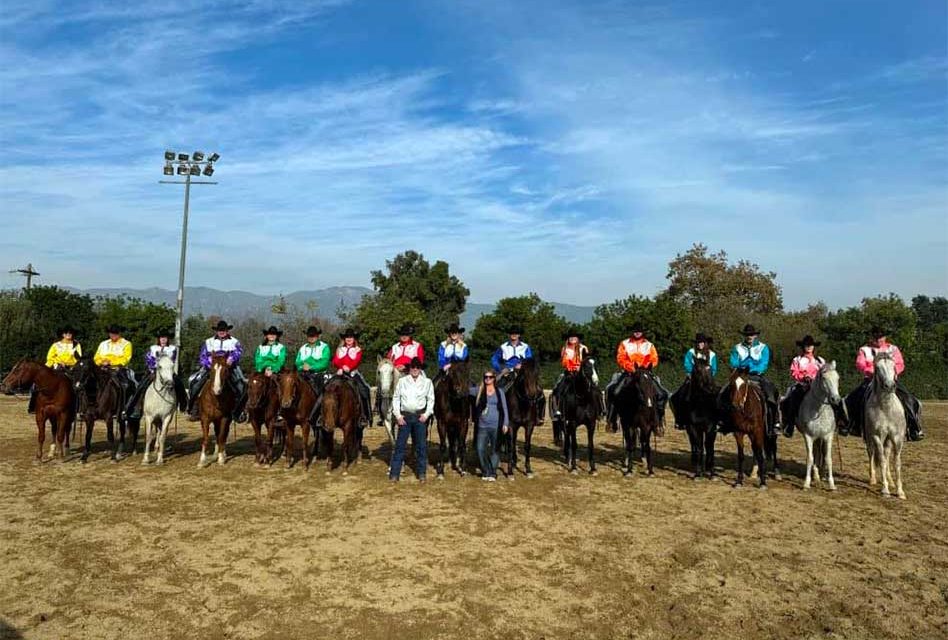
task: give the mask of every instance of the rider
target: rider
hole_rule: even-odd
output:
[[[581,369],[583,361],[589,354],[589,348],[582,343],[583,335],[576,326],[571,326],[563,336],[565,343],[561,350],[561,365],[563,369],[556,381],[551,394],[552,404],[552,419],[556,421],[562,417],[559,407],[561,402],[560,395],[567,373],[575,373]],[[604,406],[601,391],[598,395],[600,412],[604,413]]]
[[[321,392],[321,379],[329,369],[332,355],[330,346],[325,342],[321,340],[321,328],[310,325],[306,331],[307,340],[298,350],[295,361],[295,365],[302,378],[308,381],[319,396]]]
[[[491,361],[492,368],[498,375],[496,386],[506,393],[515,381],[515,372],[521,369],[523,360],[533,359],[534,355],[530,346],[521,340],[523,329],[518,325],[513,325],[508,328],[508,340],[502,343],[493,354]],[[536,399],[538,420],[542,422],[545,408],[545,399],[541,393]]]
[[[177,346],[170,344],[171,333],[166,329],[160,329],[156,334],[156,343],[150,346],[144,357],[148,374],[147,379],[140,384],[126,406],[126,412],[128,417],[135,419],[141,418],[141,403],[148,386],[154,379],[159,357],[168,356],[175,363],[177,359],[178,351]],[[187,406],[187,395],[179,376],[175,373],[173,377],[174,389],[179,409],[183,412]]]
[[[788,437],[792,436],[797,420],[800,406],[812,382],[825,364],[825,360],[821,357],[816,355],[815,350],[822,342],[816,341],[811,335],[807,335],[796,342],[801,351],[793,360],[790,367],[790,374],[793,382],[780,402],[784,435]],[[837,424],[840,428],[844,428],[846,423],[845,412],[841,404],[832,405]]]
[[[370,387],[358,369],[363,357],[362,350],[358,343],[358,333],[351,328],[347,328],[340,335],[341,341],[336,349],[332,359],[332,365],[336,370],[336,375],[344,375],[354,382],[362,405],[363,416],[361,420],[362,424],[371,424],[370,395]]]
[[[255,349],[254,362],[255,372],[264,373],[266,377],[270,377],[275,373],[279,373],[284,367],[287,356],[286,347],[278,340],[284,333],[273,325],[263,331],[264,341]]]
[[[59,340],[51,345],[46,356],[46,366],[55,370],[61,370],[68,374],[82,356],[81,344],[75,340],[75,330],[69,324],[57,331]],[[28,406],[28,413],[35,413],[36,391],[35,386],[31,388]]]
[[[856,369],[865,376],[863,382],[844,399],[850,418],[851,429],[854,434],[861,435],[864,419],[865,403],[868,397],[874,372],[874,358],[876,353],[884,352],[892,355],[895,365],[897,379],[896,394],[904,409],[909,440],[916,441],[924,437],[920,419],[921,404],[917,398],[909,392],[898,378],[903,372],[905,368],[904,360],[900,349],[887,341],[886,331],[877,326],[871,329],[871,340],[859,349],[856,360]],[[850,430],[840,430],[841,435],[848,435]]]
[[[226,356],[228,365],[232,368],[231,379],[237,399],[234,414],[241,422],[245,417],[241,415],[246,397],[246,380],[239,366],[239,361],[243,351],[241,343],[229,333],[233,326],[220,319],[213,329],[215,334],[202,343],[199,358],[200,369],[189,377],[189,412],[191,420],[197,420],[199,408],[196,401],[209,376],[209,371],[212,365],[212,357],[217,356]]]
[[[653,369],[658,366],[659,360],[657,349],[645,336],[644,328],[640,322],[636,321],[627,330],[629,336],[617,346],[616,360],[621,370],[615,374],[606,389],[609,410],[608,421],[612,432],[617,430],[618,409],[615,402],[630,380],[629,374],[641,368],[651,367]],[[659,378],[653,371],[648,376],[654,382],[656,390],[656,409],[658,420],[657,435],[663,435],[665,411],[669,393],[662,384]]]
[[[93,357],[93,361],[97,366],[114,370],[116,379],[122,392],[122,401],[134,390],[136,383],[134,372],[128,366],[132,358],[132,343],[121,336],[125,329],[117,324],[111,324],[106,328],[109,338],[100,343]]]
[[[447,339],[440,343],[438,351],[438,370],[431,383],[436,386],[441,377],[449,371],[453,363],[467,361],[469,357],[469,349],[463,339],[464,327],[459,327],[457,322],[455,322],[445,329],[447,335]]]
[[[396,331],[400,339],[390,349],[386,356],[398,370],[402,376],[408,374],[408,367],[412,359],[416,357],[424,364],[424,349],[420,342],[414,340],[415,326],[405,323]],[[384,417],[381,410],[381,395],[378,395],[376,408],[379,416],[379,425],[384,425]]]
[[[714,339],[699,331],[695,336],[694,346],[685,353],[683,367],[686,373],[686,378],[680,387],[672,394],[670,399],[675,419],[675,429],[682,430],[686,428],[689,419],[686,401],[690,389],[691,377],[696,360],[704,360],[708,362],[712,378],[717,374],[717,355],[711,348]]]
[[[768,436],[775,436],[780,429],[778,392],[774,384],[767,379],[764,375],[768,369],[771,355],[769,346],[759,340],[760,331],[750,324],[746,324],[740,334],[745,338],[733,347],[730,354],[729,363],[732,369],[744,368],[748,369],[750,379],[759,385],[763,393],[766,406],[766,432]],[[728,384],[721,391],[719,395],[719,408],[721,416],[730,416],[730,411],[725,398],[730,388]],[[719,433],[729,433],[733,430],[730,420],[726,418],[719,425]]]

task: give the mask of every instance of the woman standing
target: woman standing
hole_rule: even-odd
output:
[[[482,480],[491,482],[496,481],[496,471],[499,464],[498,445],[498,430],[505,434],[509,433],[508,412],[505,396],[497,388],[495,384],[495,373],[491,371],[486,371],[477,395],[475,417],[476,437],[476,447],[482,471]]]

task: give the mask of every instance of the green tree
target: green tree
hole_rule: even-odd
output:
[[[83,344],[84,351],[90,354],[97,344],[95,337],[96,317],[92,298],[84,294],[79,294],[54,286],[35,286],[27,292],[9,291],[3,293],[0,308],[0,368],[23,358],[44,360],[49,345],[57,339],[57,328],[70,323],[76,330],[76,336]]]
[[[513,325],[520,325],[523,329],[522,339],[530,345],[535,357],[542,363],[549,364],[557,362],[563,342],[563,334],[569,325],[568,321],[557,314],[552,304],[545,302],[534,292],[527,295],[501,299],[491,313],[483,315],[478,319],[471,336],[471,342],[474,359],[480,364],[486,365],[497,347],[508,338],[509,328]]]

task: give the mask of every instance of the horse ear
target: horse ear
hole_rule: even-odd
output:
[[[826,364],[826,369],[830,371],[835,371],[836,369],[836,361],[834,360],[827,365]]]

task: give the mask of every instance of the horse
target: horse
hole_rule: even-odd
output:
[[[143,403],[143,421],[146,427],[143,458],[141,464],[146,466],[149,462],[150,447],[154,433],[157,453],[155,464],[159,465],[163,464],[165,447],[165,439],[176,409],[177,399],[174,388],[174,362],[168,355],[163,355],[158,358],[154,379],[145,391]]]
[[[262,372],[255,372],[248,378],[247,389],[248,387],[246,409],[254,432],[255,452],[255,465],[271,465],[276,421],[280,413],[280,392],[275,376],[268,376]],[[265,449],[262,441],[261,432],[263,426],[267,427],[268,441]]]
[[[334,432],[336,428],[343,430],[343,455],[345,462],[343,475],[347,475],[350,465],[357,460],[361,453],[362,433],[359,423],[361,416],[361,403],[353,382],[338,374],[327,383],[324,390],[322,406],[322,436],[326,444],[327,460],[327,474],[331,474],[333,462]]]
[[[647,365],[629,373],[630,383],[626,384],[622,392],[612,400],[617,403],[618,416],[620,420],[626,452],[623,475],[627,477],[634,473],[634,459],[637,439],[641,447],[641,457],[645,462],[648,477],[654,475],[653,452],[651,445],[651,436],[658,428],[659,423],[657,407],[657,388],[651,377],[652,365]]]
[[[567,373],[564,379],[561,393],[560,409],[562,414],[564,457],[571,473],[578,473],[576,462],[577,452],[577,432],[579,425],[587,428],[589,472],[592,476],[597,474],[594,456],[594,436],[600,411],[598,376],[595,367],[595,359],[588,355],[583,360],[579,370]]]
[[[70,379],[64,374],[39,363],[21,359],[0,384],[0,389],[13,391],[35,385],[37,393],[35,419],[38,431],[37,437],[38,449],[35,460],[41,463],[45,444],[46,422],[50,424],[53,442],[50,447],[50,458],[58,457],[63,460],[68,445],[64,445],[75,416],[75,393]]]
[[[735,370],[731,375],[729,384],[730,416],[735,428],[734,434],[737,446],[737,477],[734,487],[743,486],[744,440],[745,434],[750,440],[757,469],[760,489],[766,489],[767,476],[765,459],[766,421],[766,403],[763,392],[759,386],[750,381],[748,369],[743,367]]]
[[[379,416],[393,445],[396,437],[395,424],[395,418],[392,412],[392,400],[397,383],[403,375],[388,358],[378,357],[376,375],[377,384],[376,391]]]
[[[471,409],[469,363],[465,361],[452,364],[448,372],[441,377],[435,387],[435,399],[434,414],[437,421],[440,457],[437,467],[437,478],[444,478],[444,462],[446,451],[446,438],[448,442],[447,451],[452,468],[462,476],[466,475],[464,468],[467,434],[471,417]]]
[[[78,395],[79,403],[78,413],[85,422],[85,438],[84,447],[80,462],[86,463],[91,453],[91,445],[94,423],[98,420],[105,422],[107,429],[107,438],[112,447],[110,458],[113,463],[124,458],[125,438],[127,429],[131,434],[132,440],[130,451],[134,454],[140,422],[126,420],[122,415],[124,404],[123,391],[111,368],[98,366],[92,360],[84,358],[78,361],[74,369],[75,379],[74,385]],[[114,425],[117,419],[119,429],[119,439],[114,436]]]
[[[528,478],[532,478],[531,457],[532,436],[539,418],[537,402],[544,396],[539,377],[539,363],[533,358],[521,360],[521,367],[514,370],[514,380],[505,393],[509,416],[508,420],[510,428],[507,434],[507,476],[512,479],[517,462],[516,441],[519,428],[525,428],[524,457],[525,455],[524,470]]]
[[[807,467],[803,489],[810,489],[814,470],[819,481],[821,468],[825,470],[829,488],[833,492],[836,488],[833,475],[832,458],[832,450],[837,421],[832,406],[842,402],[839,392],[839,375],[836,369],[836,362],[832,361],[822,367],[802,399],[795,423],[804,437],[806,447]]]
[[[863,435],[870,464],[870,486],[876,485],[877,472],[881,478],[882,495],[887,497],[891,496],[889,486],[892,481],[889,465],[890,459],[895,468],[895,493],[900,500],[906,498],[902,483],[901,470],[901,452],[905,437],[906,425],[905,411],[896,393],[896,377],[895,362],[890,353],[879,352],[875,355],[873,379],[866,400]]]
[[[207,457],[211,424],[213,425],[216,439],[214,453],[220,466],[226,463],[226,442],[237,399],[236,394],[231,383],[232,367],[228,363],[228,356],[224,354],[212,356],[208,383],[205,384],[197,399],[202,432],[201,456],[197,466],[201,469],[208,464]]]
[[[302,430],[304,471],[309,468],[311,457],[309,439],[316,406],[318,398],[313,388],[297,371],[286,371],[279,374],[279,408],[285,424],[285,436],[284,451],[285,465],[287,469],[291,467],[295,460],[295,426],[300,425]],[[273,433],[271,430],[270,437],[272,442]]]
[[[696,357],[691,375],[685,400],[687,411],[687,423],[686,428],[691,448],[691,462],[694,468],[694,479],[700,479],[705,472],[711,478],[715,477],[714,465],[714,453],[716,434],[718,385],[714,382],[709,361],[703,357]]]

